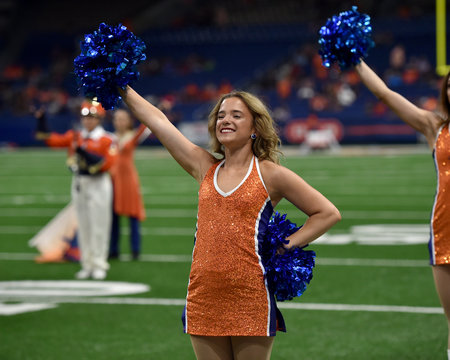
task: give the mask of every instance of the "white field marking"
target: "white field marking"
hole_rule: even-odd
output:
[[[424,220],[430,218],[430,213],[427,211],[343,211],[342,216],[347,219],[394,219],[403,219]],[[16,208],[8,208],[0,208],[0,217],[43,217],[56,215],[61,208]],[[197,208],[185,209],[180,208],[172,209],[166,209],[146,208],[146,211],[150,218],[195,218],[197,213]],[[290,211],[286,209],[282,209],[278,212],[289,214]],[[301,218],[297,216],[292,216],[291,218],[293,221]]]
[[[36,297],[42,297],[91,296],[101,296],[124,295],[144,293],[150,291],[150,286],[146,284],[122,282],[104,281],[79,281],[73,280],[69,281],[65,280],[26,280],[22,281],[0,281],[0,297],[27,297],[31,296]]]
[[[397,187],[393,188],[389,188],[381,185],[375,188],[373,187],[370,188],[371,196],[388,196],[390,195],[394,198],[404,196],[429,196],[433,193],[432,186],[428,189],[423,187],[417,188],[404,187],[400,188]],[[359,196],[367,196],[368,190],[367,188],[359,188],[349,187],[348,182],[343,182],[342,184],[338,185],[335,184],[333,188],[333,192],[342,196],[348,196],[352,197]]]
[[[60,194],[18,194],[12,195],[8,192],[6,195],[0,194],[0,205],[19,205],[42,204],[42,202],[49,204],[66,204],[71,200],[70,195]],[[171,204],[190,205],[197,206],[198,200],[198,196],[176,195],[152,196],[146,195],[144,197],[145,203],[152,204]]]
[[[416,220],[427,221],[430,217],[430,211],[415,211],[403,210],[389,211],[379,210],[345,210],[341,212],[341,214],[343,219],[358,219],[356,220],[365,219],[390,220],[394,219],[411,220]],[[294,209],[277,209],[275,210],[281,213],[287,213],[288,217],[291,221],[295,221],[299,219],[305,219],[297,216],[298,212]],[[293,215],[288,215],[291,213]]]
[[[12,182],[25,179],[28,180],[32,177],[34,183],[49,183],[47,182],[51,181],[60,180],[58,181],[66,180],[70,180],[71,178],[70,174],[67,174],[70,176],[64,175],[66,174],[60,175],[41,175],[19,174],[5,174],[7,175],[2,174],[1,176],[0,174],[0,180],[12,181]]]
[[[0,302],[0,315],[7,316],[15,315],[25,313],[44,310],[53,308],[57,307],[57,304],[45,303],[28,303],[8,304],[4,304]]]
[[[383,267],[428,267],[429,265],[426,260],[394,259],[373,259],[351,258],[324,258],[318,257],[316,260],[316,264],[322,266],[348,266]],[[193,258],[189,255],[177,255],[163,254],[159,255],[155,254],[142,254],[139,261],[146,262],[180,263],[190,263]],[[17,261],[29,261],[34,259],[39,254],[35,253],[0,253],[0,260]],[[120,261],[134,261],[129,254],[120,255]]]
[[[12,195],[0,196],[0,205],[6,204],[7,205],[21,205],[40,204],[43,202],[53,204],[67,204],[71,199],[70,195],[49,195],[44,194],[40,195]]]
[[[406,211],[402,210],[396,211],[360,211],[342,211],[342,218],[361,219],[404,219],[421,220],[425,220],[429,219],[430,215],[430,211]]]
[[[349,258],[320,258],[319,256],[316,260],[317,265],[324,266],[354,266],[377,267],[414,267],[412,268],[421,267],[429,267],[428,261],[424,260],[396,259],[371,259]]]
[[[284,302],[280,302],[276,305],[281,309],[298,310],[331,311],[373,312],[400,313],[427,314],[444,314],[442,307],[425,307],[403,306],[377,305],[330,304],[310,303]],[[40,302],[44,300],[50,304],[60,304],[64,303],[81,304],[125,305],[137,305],[178,306],[185,306],[185,299],[142,298],[126,298],[122,297],[118,298],[113,297],[91,298],[57,298],[53,297],[49,298],[43,298],[39,297]],[[26,299],[32,301],[33,297]]]
[[[19,208],[0,208],[0,217],[42,217],[55,216],[62,208],[27,208],[23,209]],[[197,209],[154,209],[146,208],[146,212],[150,215],[151,218],[196,218]]]
[[[10,181],[26,179],[28,180],[32,175],[33,181],[37,182],[48,183],[49,181],[60,180],[71,180],[71,175],[69,172],[68,174],[52,175],[41,175],[19,174],[0,174],[0,181],[3,180]],[[181,175],[166,175],[162,176],[156,175],[140,175],[140,180],[144,179],[147,181],[140,181],[145,182],[154,183],[156,182],[166,184],[170,183],[175,184],[180,184],[180,177],[183,181],[183,184],[187,183],[192,184],[196,184],[195,180],[186,174],[185,176]]]
[[[332,245],[356,243],[363,245],[396,245],[419,244],[426,244],[429,240],[430,228],[428,224],[379,224],[377,225],[359,225],[351,227],[349,233],[343,234],[325,234],[316,240],[315,240],[314,244],[328,244]]]
[[[338,245],[355,243],[363,245],[395,245],[418,244],[426,244],[429,240],[429,225],[425,224],[412,224],[408,225],[396,224],[381,224],[379,225],[360,225],[351,227],[348,233],[340,234],[324,234],[313,243],[316,244],[323,244]],[[175,227],[142,227],[141,232],[143,236],[180,236],[193,237],[195,230],[194,226],[181,228]],[[35,226],[2,225],[0,228],[0,235],[13,234],[33,234],[39,231],[41,227]],[[129,234],[129,227],[123,226],[121,230],[124,235]],[[8,239],[4,235],[3,239]]]
[[[179,228],[171,227],[173,228],[164,227],[154,228],[143,227],[141,230],[141,234],[145,236],[147,235],[170,236],[187,236],[194,237],[195,227],[183,228]],[[0,235],[11,234],[33,234],[38,232],[42,227],[36,226],[9,226],[0,226]],[[124,227],[122,232],[126,235],[129,233],[129,229],[126,227]]]
[[[346,311],[369,312],[379,312],[402,313],[429,314],[443,314],[444,312],[441,307],[424,307],[402,306],[378,305],[364,305],[342,304],[328,304],[306,303],[298,303],[290,302],[292,303],[283,302],[276,305],[281,309],[311,310],[334,311]]]
[[[22,302],[18,304],[5,304],[0,302],[0,315],[12,315],[47,309],[55,307],[66,298],[72,298],[119,295],[126,295],[144,293],[150,291],[150,286],[146,284],[122,282],[98,281],[34,280],[27,280],[23,281],[4,281],[0,282],[0,301],[9,301]]]

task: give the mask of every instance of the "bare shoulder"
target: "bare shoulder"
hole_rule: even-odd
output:
[[[291,170],[284,166],[273,162],[268,160],[261,160],[259,163],[259,167],[261,171],[261,174],[264,180],[270,182],[274,181],[278,182],[287,176],[299,176]]]
[[[266,186],[268,192],[274,204],[278,203],[279,200],[284,197],[286,189],[291,187],[295,183],[302,181],[300,177],[295,173],[289,169],[281,165],[274,163],[270,161],[265,160],[260,162],[260,167],[261,175]]]
[[[271,161],[267,160],[260,160],[259,163],[260,171],[264,181],[267,185],[275,180],[285,168],[282,166]]]
[[[268,160],[261,160],[263,161],[259,161],[259,164],[260,168],[263,178],[272,179],[282,178],[288,174],[292,174],[296,175],[293,171],[280,164],[277,164]]]

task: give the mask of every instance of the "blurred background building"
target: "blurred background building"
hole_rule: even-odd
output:
[[[341,144],[417,143],[421,141],[416,132],[402,122],[362,86],[354,71],[340,72],[336,66],[328,70],[322,66],[318,51],[318,32],[328,17],[357,5],[360,12],[369,14],[372,19],[375,48],[370,51],[367,61],[383,78],[389,86],[422,107],[435,110],[438,102],[440,79],[435,72],[435,3],[429,0],[396,1],[392,0],[333,1],[329,0],[208,0],[170,0],[154,1],[134,0],[126,3],[105,1],[0,0],[0,144],[6,146],[39,146],[32,135],[36,125],[29,109],[42,106],[46,108],[52,130],[63,131],[73,126],[77,118],[82,95],[73,74],[73,60],[79,53],[79,43],[83,35],[96,30],[101,22],[125,25],[146,43],[148,60],[138,66],[142,76],[133,86],[144,96],[163,107],[169,117],[185,134],[198,143],[206,143],[205,121],[212,104],[220,94],[238,88],[256,93],[269,105],[279,126],[284,144],[301,144],[310,129],[331,129]],[[145,144],[158,144],[151,137]]]

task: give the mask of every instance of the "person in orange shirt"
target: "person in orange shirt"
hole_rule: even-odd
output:
[[[49,133],[44,131],[42,124],[38,125],[37,138],[45,141],[48,146],[58,148],[68,148],[67,164],[73,175],[71,190],[72,200],[75,206],[78,223],[78,239],[80,251],[80,258],[81,270],[75,274],[77,279],[84,279],[91,278],[101,280],[105,279],[109,266],[107,261],[109,240],[111,224],[112,188],[111,178],[108,172],[115,160],[117,151],[111,134],[107,133],[101,125],[101,121],[105,114],[105,110],[95,101],[84,101],[81,108],[81,130],[68,130],[63,134],[53,132]]]
[[[143,125],[135,130],[132,117],[127,110],[119,109],[113,113],[113,123],[118,145],[118,155],[117,160],[110,169],[110,173],[112,177],[114,193],[111,238],[109,254],[110,259],[118,258],[120,253],[119,241],[120,235],[120,216],[126,216],[129,218],[130,232],[130,240],[132,259],[137,260],[140,254],[141,238],[139,226],[139,222],[145,220],[145,211],[141,194],[139,177],[133,159],[135,149],[140,142],[144,141],[146,137],[150,134],[150,130]]]

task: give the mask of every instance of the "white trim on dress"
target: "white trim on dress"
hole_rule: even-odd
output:
[[[223,165],[225,163],[225,159],[219,164],[215,170],[214,177],[214,186],[217,192],[224,197],[227,197],[231,195],[242,186],[242,185],[247,179],[251,173],[253,167],[254,159],[256,157],[252,157],[251,163],[245,176],[239,184],[235,188],[228,192],[225,192],[219,188],[217,180],[219,170]]]

